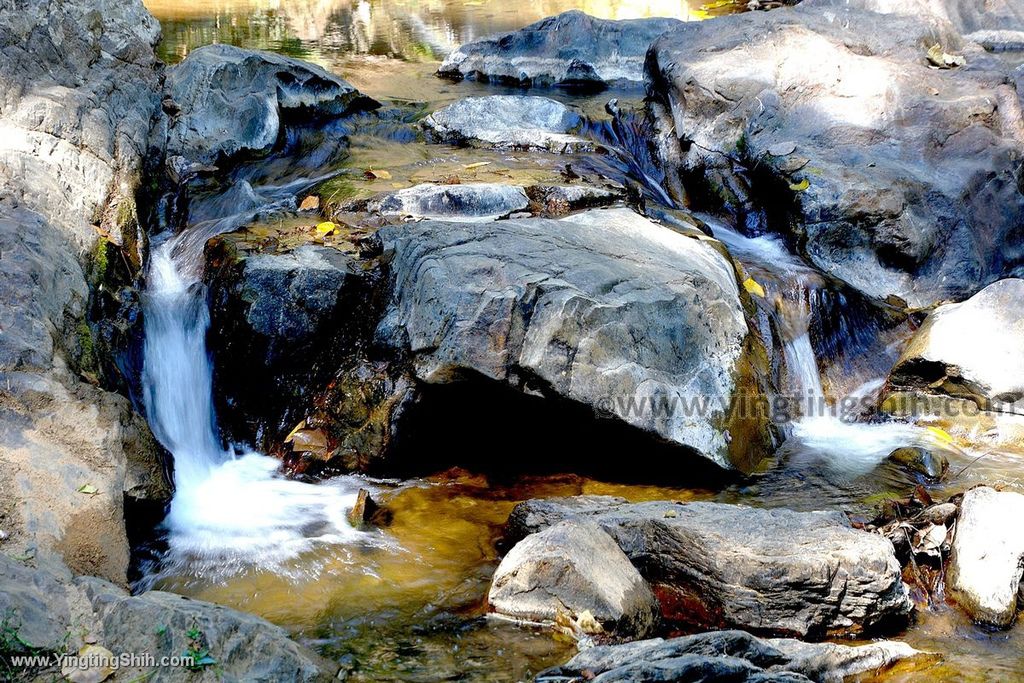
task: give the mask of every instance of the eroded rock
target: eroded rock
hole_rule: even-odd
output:
[[[646,583],[612,538],[594,522],[566,520],[522,540],[505,556],[495,573],[488,596],[489,610],[505,616],[525,621],[554,623],[562,617],[578,621],[588,616],[595,622],[589,630],[621,637],[644,637],[652,631],[658,620],[658,604]]]
[[[978,487],[967,492],[962,501],[947,572],[947,586],[952,598],[976,621],[999,627],[1007,627],[1015,620],[1018,605],[1018,597],[1024,565],[1024,536],[1020,532],[1020,520],[1024,514],[1024,495],[1011,492],[999,492],[987,487]]]
[[[427,116],[422,123],[428,139],[433,142],[484,147],[544,150],[557,153],[594,151],[596,144],[577,135],[584,123],[582,116],[562,103],[548,98],[533,96],[487,96],[459,100]]]
[[[661,38],[652,47],[648,65],[652,114],[658,125],[660,158],[686,185],[694,201],[727,208],[754,231],[784,224],[813,264],[878,301],[894,295],[914,308],[964,297],[1013,270],[1024,257],[1018,237],[1024,214],[1024,200],[1017,183],[1023,136],[1018,94],[1009,78],[1009,68],[974,45],[963,44],[951,24],[933,15],[886,15],[845,7],[821,7],[812,2],[779,11],[749,13],[682,25]],[[966,58],[968,68],[930,69],[924,52],[934,44]],[[678,183],[674,190],[680,198],[686,193]]]
[[[602,88],[617,82],[639,82],[643,80],[644,58],[651,41],[682,22],[675,19],[654,18],[618,21],[598,19],[578,11],[570,11],[543,20],[519,30],[501,36],[475,41],[462,46],[447,57],[437,73],[442,77],[539,86],[577,86]]]
[[[679,504],[664,502],[629,504],[618,498],[590,497],[528,501],[517,506],[510,517],[509,534],[515,539],[566,519],[595,521],[610,534],[654,589],[666,620],[711,627],[735,627],[768,634],[784,633],[809,638],[868,631],[905,618],[913,608],[891,543],[881,536],[853,529],[844,514],[827,512],[802,513],[783,509],[762,509],[712,503]]]
[[[181,63],[170,70],[167,80],[167,91],[180,110],[169,127],[167,155],[183,157],[187,162],[208,165],[242,154],[259,156],[270,151],[278,140],[284,119],[289,116],[334,117],[375,108],[377,103],[361,94],[344,80],[311,63],[268,52],[243,49],[221,43],[194,49]]]
[[[457,221],[482,221],[495,220],[528,208],[529,200],[523,188],[518,186],[484,183],[448,185],[423,184],[387,193],[371,199],[365,203],[366,210],[384,215],[405,216],[417,218]]]

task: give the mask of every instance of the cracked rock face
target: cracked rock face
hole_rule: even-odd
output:
[[[1024,562],[1024,536],[1020,532],[1020,521],[1024,512],[1024,495],[1011,492],[998,492],[986,486],[969,490],[964,496],[953,542],[947,574],[947,585],[954,600],[976,621],[1003,628],[1010,626],[1016,617]]]
[[[732,266],[708,244],[669,231],[626,209],[593,211],[560,220],[529,219],[477,224],[427,222],[386,228],[378,232],[390,270],[391,303],[376,335],[408,352],[417,378],[426,383],[449,383],[471,376],[502,382],[521,390],[575,401],[728,468],[743,468],[759,458],[768,431],[756,418],[733,419],[729,410],[737,393],[760,389],[741,384],[748,332]]]
[[[654,39],[668,30],[681,24],[680,20],[659,18],[616,21],[598,19],[578,11],[570,11],[540,21],[523,29],[496,37],[475,41],[462,46],[447,57],[437,73],[444,77],[526,85],[603,87],[618,82],[639,82],[643,80],[643,64],[648,47]]]
[[[170,125],[167,149],[168,156],[179,156],[194,164],[212,164],[240,154],[262,155],[270,151],[277,141],[282,128],[282,118],[292,115],[316,117],[341,116],[377,107],[377,103],[361,94],[344,80],[313,64],[267,52],[249,50],[221,44],[215,44],[193,50],[184,61],[169,71],[166,88],[180,111]]]
[[[585,152],[595,150],[595,144],[574,134],[584,125],[583,117],[562,103],[548,98],[533,96],[488,96],[459,100],[427,116],[422,123],[428,139],[435,142],[497,148],[538,149],[558,153]]]
[[[598,523],[615,541],[654,589],[666,619],[707,627],[735,627],[768,634],[782,633],[815,639],[837,634],[860,633],[906,617],[913,608],[891,543],[882,536],[853,529],[844,514],[829,512],[798,512],[782,509],[766,510],[728,504],[655,502],[634,504],[612,497],[586,496],[577,498],[533,500],[518,505],[509,518],[509,533],[513,540],[566,520],[586,520]]]
[[[658,621],[658,604],[647,584],[608,534],[592,522],[567,520],[528,537],[514,547],[502,561],[494,576],[488,596],[489,609],[493,612],[519,620],[553,623],[562,616],[578,621],[587,612],[597,623],[583,626],[585,631],[635,638],[649,635]]]
[[[963,43],[952,25],[937,16],[884,15],[846,7],[817,7],[812,5],[769,12],[755,12],[680,26],[652,44],[648,68],[652,113],[660,129],[659,155],[669,171],[675,170],[695,201],[725,207],[754,230],[786,229],[813,264],[876,300],[895,296],[915,308],[964,297],[1010,272],[1024,260],[1020,226],[1024,224],[1024,199],[1019,186],[1024,125],[1017,92],[1006,64],[974,44]],[[935,43],[966,58],[968,66],[945,70],[929,68],[924,52]]]

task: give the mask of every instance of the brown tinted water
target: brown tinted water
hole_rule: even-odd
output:
[[[187,573],[162,579],[160,587],[257,613],[283,626],[324,655],[341,663],[357,681],[525,681],[541,668],[563,661],[574,649],[551,633],[485,618],[484,598],[499,556],[501,527],[516,501],[536,497],[599,492],[631,499],[715,500],[756,505],[868,512],[884,498],[905,494],[919,483],[888,465],[866,474],[851,475],[822,465],[821,453],[789,444],[780,451],[777,462],[765,472],[716,492],[666,487],[615,484],[569,475],[498,484],[473,476],[370,486],[394,514],[393,523],[376,532],[385,542],[312,551],[278,572],[250,572],[217,581]],[[425,112],[465,95],[508,91],[476,84],[443,82],[432,75],[445,52],[468,40],[517,27],[573,7],[608,18],[660,15],[697,19],[729,8],[705,9],[681,1],[545,0],[530,3],[484,0],[307,0],[196,2],[149,0],[148,5],[163,25],[164,37],[159,54],[171,64],[181,60],[192,49],[215,41],[271,50],[311,60],[341,75],[369,95],[402,106],[406,112]],[[430,146],[396,136],[356,133],[343,169],[356,172],[332,181],[339,200],[458,175],[467,181],[534,183],[548,181],[560,171],[561,159]],[[945,661],[925,672],[897,669],[883,676],[887,681],[1024,679],[1024,630],[990,633],[973,625],[954,609],[942,605],[919,612],[914,625],[898,637],[917,647],[942,654]],[[974,464],[956,480],[934,490],[935,495],[952,494],[982,481],[1024,490],[1024,469],[1014,456],[993,454]],[[560,91],[550,95],[570,100],[586,114],[600,115],[610,94],[577,98]],[[257,226],[252,234],[262,239],[295,233],[291,225]],[[390,169],[387,180],[363,178],[362,169]],[[971,462],[973,455],[952,453],[954,473]]]

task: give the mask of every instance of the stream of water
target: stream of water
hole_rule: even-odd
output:
[[[175,63],[195,47],[216,41],[279,51],[318,62],[399,112],[393,125],[339,130],[351,139],[349,150],[307,150],[304,159],[272,158],[238,170],[231,180],[262,204],[239,214],[234,196],[209,197],[195,204],[188,228],[153,239],[146,281],[143,398],[154,433],[174,456],[175,496],[162,529],[166,549],[139,587],[158,587],[252,611],[288,628],[299,639],[343,665],[355,681],[518,681],[571,655],[573,645],[540,631],[485,619],[484,596],[498,558],[497,544],[503,523],[517,500],[554,495],[611,494],[632,499],[714,500],[800,509],[869,510],[878,497],[910,491],[918,482],[883,462],[892,449],[913,444],[945,451],[956,469],[975,455],[940,444],[930,431],[904,423],[867,421],[843,409],[844,399],[873,398],[909,331],[881,330],[844,310],[843,293],[773,236],[749,237],[705,216],[714,233],[766,292],[759,303],[776,322],[785,362],[785,389],[805,406],[787,427],[787,439],[768,471],[721,490],[611,483],[569,474],[496,482],[469,472],[444,473],[421,481],[375,482],[347,475],[313,485],[284,476],[277,460],[222,441],[214,409],[211,363],[206,344],[210,317],[202,277],[203,248],[208,237],[250,226],[272,231],[287,226],[294,196],[331,175],[340,193],[353,191],[347,178],[370,167],[391,169],[394,187],[429,181],[486,160],[472,180],[537,182],[557,176],[566,163],[562,158],[427,146],[414,140],[406,123],[456,98],[503,89],[438,81],[432,74],[444,53],[463,42],[574,7],[610,18],[655,15],[701,18],[708,13],[682,1],[546,0],[535,3],[375,0],[231,0],[216,4],[153,0],[147,3],[164,27],[163,58]],[[1022,636],[984,633],[948,610],[929,610],[903,638],[915,646],[949,651],[948,676],[1024,675],[1024,664],[1013,653]],[[639,92],[584,97],[556,93],[599,121],[590,132],[618,151],[603,159],[572,159],[615,179],[635,181],[653,202],[667,202],[628,118],[609,122],[603,111],[608,97],[638,98]],[[368,488],[394,512],[394,523],[382,531],[356,531],[345,518],[359,488]],[[1021,486],[1019,467],[995,454],[935,494],[961,490],[976,480]],[[826,352],[815,334],[832,327],[838,342]]]

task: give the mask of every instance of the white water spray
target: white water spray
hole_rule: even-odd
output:
[[[224,448],[218,435],[212,395],[212,370],[206,347],[209,316],[199,265],[206,236],[230,226],[230,222],[195,226],[153,249],[148,272],[148,284],[144,299],[145,331],[143,386],[147,414],[155,435],[173,455],[175,492],[165,524],[169,546],[162,573],[180,571],[185,567],[203,575],[231,573],[248,568],[281,570],[279,565],[319,545],[371,539],[371,535],[351,528],[345,514],[353,506],[359,482],[353,478],[339,478],[317,485],[290,480],[281,474],[278,461],[254,452],[239,456]]]

